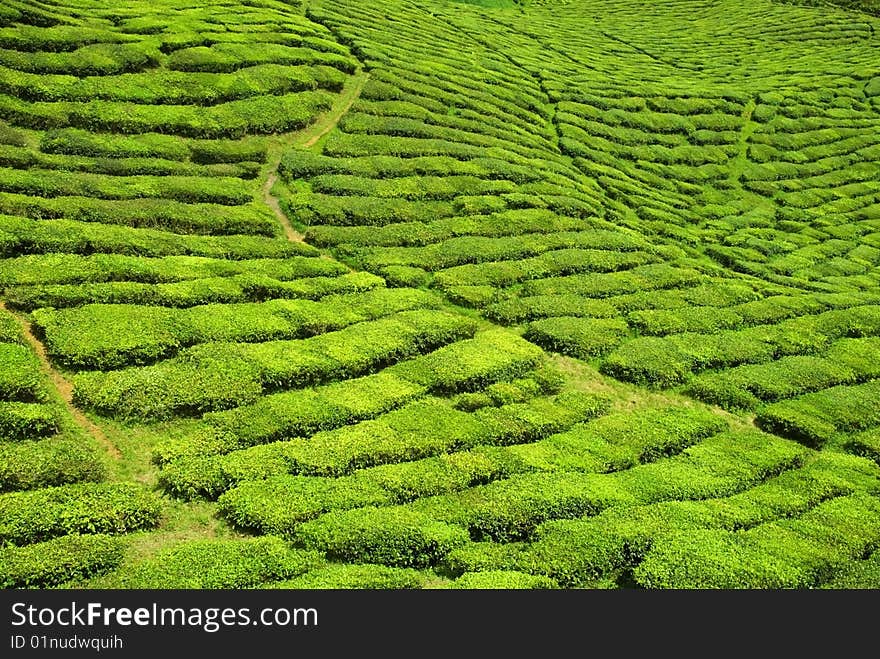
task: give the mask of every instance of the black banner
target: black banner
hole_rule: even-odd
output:
[[[476,650],[516,652],[576,649],[578,655],[596,654],[600,648],[631,652],[637,649],[684,651],[708,642],[718,649],[746,648],[752,639],[762,639],[762,651],[775,639],[789,651],[799,642],[817,643],[809,637],[811,619],[818,619],[823,636],[834,632],[835,616],[844,618],[845,633],[832,634],[838,652],[858,638],[857,632],[871,633],[876,592],[790,592],[512,591],[318,591],[298,590],[200,591],[4,590],[1,598],[5,633],[0,657],[81,655],[138,656],[151,652],[217,652],[224,657],[275,648],[290,657],[308,650],[318,652],[412,650],[412,654],[434,656],[432,650],[455,648],[465,656]]]

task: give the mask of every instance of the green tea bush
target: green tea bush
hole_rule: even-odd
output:
[[[690,373],[694,360],[683,351],[664,339],[652,337],[641,337],[625,342],[608,356],[599,368],[602,372],[622,380],[639,384],[666,387],[673,386],[684,381]]]
[[[36,401],[45,399],[44,384],[39,362],[35,354],[25,346],[12,343],[0,343],[0,400]]]
[[[854,432],[880,425],[880,412],[876,403],[880,395],[880,383],[874,382],[850,386],[842,385],[766,406],[758,413],[756,421],[759,426],[773,432],[790,437],[811,446],[820,446],[834,437],[837,432]]]
[[[472,339],[449,345],[421,358],[395,367],[395,373],[402,377],[424,385],[435,391],[449,393],[479,389],[500,380],[510,379],[521,376],[538,364],[542,357],[540,349],[511,333],[503,330],[490,330],[478,334]]]
[[[856,560],[845,566],[841,566],[839,572],[829,581],[823,584],[822,587],[828,589],[846,590],[863,589],[875,589],[880,588],[880,552],[874,551],[870,556],[863,560]]]
[[[93,222],[142,228],[152,228],[183,233],[222,235],[252,235],[275,236],[279,234],[279,227],[274,215],[254,204],[235,206],[187,203],[170,199],[140,198],[135,199],[111,200],[82,197],[43,198],[13,193],[0,192],[0,212],[39,219],[53,219],[62,218],[76,221]]]
[[[623,340],[629,329],[626,322],[616,319],[602,319],[567,317],[557,317],[534,321],[529,324],[524,337],[546,349],[582,359],[587,359],[604,354],[612,349]]]
[[[5,544],[29,544],[72,533],[123,533],[155,526],[158,520],[160,508],[158,499],[137,483],[88,483],[65,485],[24,492],[11,492],[0,495],[0,543]]]
[[[880,464],[880,429],[875,429],[864,431],[856,434],[850,437],[847,442],[847,449],[855,454],[864,456],[869,458]]]
[[[379,373],[311,389],[274,394],[260,398],[257,402],[231,410],[210,413],[205,416],[205,421],[221,431],[231,433],[244,446],[303,436],[373,417],[406,403],[424,394],[425,388],[402,379],[386,369]]]
[[[119,583],[126,588],[166,589],[171,588],[200,589],[240,589],[260,586],[268,582],[291,578],[323,566],[324,560],[317,552],[292,549],[288,543],[277,537],[268,536],[256,538],[228,540],[199,540],[184,542],[160,551],[151,558],[121,569],[118,574]]]
[[[571,295],[539,295],[524,297],[515,297],[490,304],[484,311],[485,315],[492,320],[508,325],[542,318],[563,317],[607,318],[618,315],[615,307],[605,301]]]
[[[768,524],[739,532],[721,531],[697,531],[686,534],[675,534],[659,539],[645,559],[633,572],[638,584],[651,588],[807,588],[817,584],[873,547],[880,536],[880,506],[874,496],[852,495],[825,502],[797,518]]]
[[[394,313],[437,305],[428,294],[408,290],[378,289],[354,296],[327,296],[320,302],[305,300],[276,300],[259,304],[206,305],[181,309],[135,305],[91,305],[65,310],[38,310],[33,313],[34,322],[45,335],[48,353],[66,365],[107,369],[125,365],[144,363],[172,354],[185,346],[208,341],[262,341],[299,338],[341,329],[352,324]]]
[[[0,585],[3,589],[17,588],[45,588],[89,577],[112,570],[122,561],[124,544],[120,539],[102,534],[88,535],[69,535],[21,547],[11,547],[0,548]]]
[[[592,518],[552,521],[538,527],[535,541],[506,561],[506,565],[546,574],[567,586],[578,586],[622,568],[632,567],[640,561],[656,539],[671,533],[702,529],[723,529],[734,530],[800,514],[833,497],[876,489],[880,472],[867,461],[840,453],[823,452],[809,457],[804,466],[785,471],[752,488],[727,497],[697,501],[670,501],[645,505],[611,508]]]
[[[457,578],[450,584],[449,588],[474,590],[481,589],[502,589],[506,590],[519,589],[533,590],[538,589],[552,589],[560,587],[555,581],[543,576],[527,574],[522,572],[512,571],[494,570],[492,571],[468,572]]]
[[[59,430],[61,420],[58,408],[54,405],[37,403],[11,402],[0,402],[0,438],[17,440],[24,439],[31,439],[51,435]]]
[[[664,335],[684,332],[711,333],[727,329],[736,329],[742,325],[742,317],[731,309],[701,306],[694,306],[675,310],[657,310],[635,311],[627,315],[627,321],[636,331],[646,335]]]
[[[716,414],[697,408],[666,407],[629,412],[615,412],[534,443],[511,447],[507,450],[527,466],[542,471],[617,471],[673,455],[727,428],[726,422]]]
[[[755,409],[760,401],[774,401],[841,384],[854,383],[855,375],[851,369],[825,358],[808,356],[788,356],[767,364],[739,366],[721,373],[700,376],[689,384],[688,392],[697,398],[729,408]]]
[[[270,588],[289,589],[326,589],[339,590],[344,589],[395,590],[423,588],[430,578],[430,574],[410,568],[397,568],[374,564],[328,564],[328,565],[291,579],[271,584]]]
[[[0,191],[43,197],[76,196],[91,197],[108,200],[131,200],[157,197],[175,200],[186,203],[203,203],[233,206],[245,204],[253,199],[253,192],[250,185],[241,179],[230,177],[139,176],[107,177],[98,174],[71,172],[62,177],[52,170],[20,170],[0,167]]]
[[[340,378],[350,378],[365,374],[381,366],[423,353],[472,335],[475,326],[470,320],[444,312],[424,310],[398,313],[381,320],[369,321],[300,341],[274,341],[256,344],[204,343],[182,351],[175,357],[153,365],[107,373],[93,372],[80,374],[75,379],[74,397],[78,403],[122,417],[161,418],[173,413],[202,413],[251,403],[265,390],[306,386]]]
[[[171,136],[154,133],[147,133],[128,136],[94,133],[81,129],[68,128],[47,131],[41,135],[40,150],[47,153],[85,156],[105,158],[160,158],[172,160],[185,160],[190,156],[190,150],[184,140]]]
[[[94,253],[112,253],[132,256],[155,257],[178,255],[199,256],[237,260],[263,258],[279,258],[311,255],[311,251],[300,244],[276,240],[262,236],[187,236],[161,230],[65,220],[36,220],[0,215],[0,229],[8,235],[4,248],[9,255],[38,254],[62,252],[86,255]]]
[[[0,443],[0,492],[16,490],[26,490],[86,481],[101,481],[107,473],[99,452],[96,448],[83,442],[81,438],[60,436],[36,441],[27,440],[11,443]]]
[[[295,539],[307,548],[325,552],[330,559],[360,563],[376,563],[398,567],[426,567],[437,562],[453,549],[467,543],[469,539],[466,531],[462,528],[434,520],[423,514],[400,508],[382,508],[369,507],[341,512],[332,512],[298,526]]]

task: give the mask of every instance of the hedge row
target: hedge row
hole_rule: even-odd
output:
[[[299,590],[326,589],[338,590],[343,589],[395,590],[423,588],[431,579],[430,574],[410,568],[396,568],[375,564],[353,564],[333,563],[291,579],[271,584],[270,588]]]
[[[254,192],[250,183],[234,177],[138,176],[109,177],[104,175],[70,171],[61,177],[56,171],[32,169],[23,170],[0,167],[0,191],[43,197],[79,196],[110,200],[127,200],[147,198],[164,198],[189,203],[208,203],[232,206],[246,204],[254,198]]]
[[[675,267],[667,264],[652,264],[634,268],[628,271],[615,273],[580,275],[574,275],[529,281],[524,284],[522,291],[524,295],[576,295],[594,298],[605,298],[617,295],[645,290],[660,290],[699,283],[701,276],[696,270]]]
[[[323,512],[360,507],[398,504],[421,498],[460,491],[481,484],[535,471],[600,470],[604,468],[625,468],[627,457],[631,463],[651,460],[678,451],[724,428],[725,424],[708,413],[691,413],[683,409],[637,415],[628,419],[628,426],[634,434],[644,428],[650,432],[639,447],[625,444],[623,414],[604,417],[586,426],[560,434],[551,434],[603,412],[602,401],[582,394],[579,401],[570,394],[559,398],[551,405],[542,405],[541,398],[519,409],[529,409],[527,419],[543,415],[540,424],[516,440],[530,442],[511,446],[480,447],[468,451],[363,469],[336,479],[272,474],[272,467],[291,472],[299,470],[295,447],[277,447],[276,455],[287,460],[286,464],[253,470],[265,479],[240,483],[220,497],[220,511],[237,526],[285,535],[292,533],[298,524]],[[485,425],[481,443],[505,444],[510,442],[492,425],[502,416],[515,420],[517,406],[500,407],[496,416],[488,417],[477,413],[473,419]],[[617,464],[611,466],[598,460],[593,445],[604,441],[608,448],[617,452]],[[620,444],[614,445],[613,433],[619,434]],[[227,469],[236,458],[225,460]],[[235,481],[229,474],[227,482]]]
[[[103,76],[142,71],[159,66],[161,55],[154,45],[146,43],[92,43],[61,53],[40,51],[28,52],[8,50],[0,50],[0,65],[23,72],[43,74],[63,74],[75,76]]]
[[[11,547],[0,548],[0,588],[45,588],[86,578],[112,570],[120,563],[123,557],[123,544],[119,538],[101,534],[88,535],[69,535],[21,547]]]
[[[699,501],[674,501],[609,509],[594,517],[577,520],[564,520],[549,522],[538,527],[534,542],[513,556],[497,552],[480,552],[490,567],[503,565],[551,576],[567,587],[578,587],[593,580],[637,564],[656,540],[671,532],[707,529],[741,529],[800,514],[831,498],[858,492],[875,491],[880,483],[880,470],[867,460],[834,452],[823,452],[809,456],[803,466],[783,472],[750,489],[730,496]],[[465,565],[475,559],[463,555]]]
[[[618,345],[629,332],[629,328],[626,322],[620,319],[584,318],[565,316],[534,321],[528,325],[524,337],[547,350],[586,360],[606,353]]]
[[[0,213],[38,219],[60,219],[143,228],[161,229],[174,232],[207,235],[258,235],[274,237],[280,233],[278,221],[269,211],[256,204],[237,206],[186,203],[167,199],[104,200],[87,197],[46,198],[14,193],[0,192]]]
[[[706,530],[672,534],[658,539],[643,561],[633,572],[636,583],[649,588],[809,588],[829,578],[832,573],[843,568],[875,547],[880,539],[880,503],[874,496],[853,495],[822,503],[796,519],[774,522],[743,531]]]
[[[843,337],[870,337],[880,334],[880,308],[875,305],[863,305],[847,309],[827,311],[819,314],[786,320],[774,325],[757,326],[736,331],[723,331],[713,335],[706,335],[685,333],[666,337],[642,337],[626,342],[609,355],[601,367],[602,372],[624,380],[644,384],[671,386],[685,381],[692,370],[701,370],[706,368],[767,361],[784,356],[820,352],[827,349],[831,341]]]
[[[761,427],[784,436],[790,437],[811,446],[820,446],[834,438],[837,433],[848,433],[860,431],[880,425],[880,380],[851,386],[837,386],[818,392],[771,404],[762,409],[757,415],[756,422]]]
[[[539,180],[541,176],[527,167],[496,158],[477,158],[465,161],[446,156],[432,156],[405,158],[378,155],[373,157],[349,158],[335,158],[305,150],[293,150],[283,154],[278,171],[288,180],[311,178],[317,176],[346,174],[365,179],[393,179],[412,176],[471,176],[487,179],[500,179],[521,183]]]
[[[880,428],[873,429],[858,433],[849,438],[846,445],[848,450],[858,455],[861,455],[869,458],[880,464]]]
[[[0,343],[19,344],[24,344],[24,338],[21,326],[16,318],[9,311],[2,310],[0,313]]]
[[[371,507],[328,513],[297,526],[296,537],[308,547],[326,551],[328,555],[352,562],[377,562],[394,566],[428,566],[441,560],[451,551],[468,543],[468,536],[509,540],[525,537],[541,522],[548,519],[577,517],[615,504],[644,502],[676,497],[695,498],[731,493],[749,486],[798,461],[803,455],[786,442],[768,436],[741,434],[720,436],[688,450],[681,456],[617,474],[593,477],[564,473],[525,475],[470,489],[457,494],[421,499],[403,506]],[[720,459],[736,469],[731,473],[711,472]]]
[[[59,431],[61,420],[60,409],[52,404],[17,402],[0,402],[0,440],[14,440],[31,439],[51,435]]]
[[[321,567],[324,563],[323,558],[315,552],[294,549],[280,538],[270,536],[261,538],[199,540],[184,542],[160,551],[152,557],[138,563],[124,566],[115,576],[122,588],[170,589],[238,589],[258,587],[269,582],[288,579]]]
[[[861,589],[870,589],[875,590],[880,588],[880,552],[874,551],[868,558],[851,562],[840,570],[831,580],[825,583],[822,587],[828,589],[848,590]]]
[[[399,567],[427,567],[435,563],[452,550],[467,543],[469,539],[467,531],[463,528],[438,521],[417,512],[402,507],[370,508],[328,513],[318,519],[302,524],[297,531],[296,540],[307,548],[324,552],[330,559],[356,563],[376,563]]]
[[[348,74],[354,73],[357,68],[357,62],[352,57],[330,52],[278,44],[264,43],[255,49],[251,44],[217,43],[210,47],[200,46],[178,49],[171,53],[166,62],[166,66],[173,71],[225,73],[263,64],[305,65],[320,64],[332,66]]]
[[[578,422],[601,415],[607,410],[608,401],[602,397],[577,394],[564,394],[556,399],[537,399],[524,403],[514,403],[469,414],[457,410],[441,399],[425,399],[411,403],[374,420],[317,433],[309,440],[278,442],[231,453],[221,457],[202,457],[208,451],[221,452],[207,445],[206,451],[198,451],[199,446],[191,445],[187,457],[166,465],[159,477],[165,487],[180,496],[216,496],[236,483],[243,481],[254,481],[291,474],[339,477],[357,470],[394,463],[401,460],[418,460],[487,444],[502,445],[536,441],[565,429]],[[499,470],[512,469],[512,465],[525,460],[504,458],[502,453]],[[414,462],[411,467],[399,467],[404,472],[417,474],[423,467]],[[275,515],[297,516],[294,503],[290,511],[269,511]],[[256,517],[250,516],[252,526]]]
[[[385,282],[380,277],[364,272],[351,272],[334,277],[324,276],[307,277],[291,281],[282,281],[261,275],[234,275],[230,277],[216,277],[198,278],[171,283],[152,284],[132,282],[120,282],[77,284],[14,286],[5,289],[6,300],[13,306],[28,310],[44,307],[66,308],[87,304],[125,304],[152,305],[182,308],[215,303],[239,303],[275,299],[301,299],[316,300],[328,295],[361,293],[383,287]]]
[[[74,398],[78,404],[121,418],[162,418],[174,414],[191,414],[232,407],[252,402],[265,390],[306,386],[333,379],[357,377],[393,362],[425,352],[472,335],[475,329],[472,320],[440,311],[414,311],[399,313],[383,319],[361,323],[342,330],[299,341],[277,341],[254,344],[208,343],[186,349],[173,358],[154,365],[105,373],[96,372],[79,374],[75,380]]]
[[[309,242],[318,246],[349,245],[363,247],[423,246],[459,236],[478,236],[499,237],[541,233],[541,234],[583,230],[584,223],[581,219],[563,216],[547,209],[535,208],[523,208],[473,215],[409,222],[400,222],[379,227],[361,226],[309,226],[306,231]],[[603,236],[605,240],[602,245],[615,238],[619,239],[623,234],[596,229],[583,231]],[[638,244],[634,238],[633,243]]]
[[[641,265],[650,260],[651,256],[637,249],[636,242],[625,235],[616,236],[610,231],[588,230],[492,237],[488,236],[459,236],[421,247],[370,247],[354,252],[367,267],[390,265],[416,266],[431,271],[467,264],[480,264],[486,262],[520,259],[560,250],[573,250],[570,261],[574,263],[578,254],[588,265],[591,261],[595,270],[612,270]],[[546,274],[540,272],[541,261],[531,263],[540,271],[532,279],[552,273],[560,274],[559,268],[553,268],[552,263],[544,266],[551,271]]]
[[[437,393],[453,393],[480,389],[497,381],[519,377],[537,365],[543,358],[543,352],[535,346],[507,331],[494,329],[482,332],[472,339],[446,346],[418,359],[396,365],[394,373],[404,378],[425,386]]]
[[[538,442],[509,447],[508,451],[531,470],[601,472],[619,471],[675,454],[709,437],[727,429],[727,423],[716,414],[697,408],[666,407],[628,412],[616,412]]]
[[[456,215],[456,206],[448,201],[412,201],[404,199],[385,199],[369,196],[338,197],[327,195],[309,194],[283,200],[282,205],[289,216],[295,218],[297,222],[304,225],[365,226],[374,227],[403,222],[427,222]]]
[[[23,545],[73,533],[122,533],[156,526],[160,511],[159,499],[136,483],[114,483],[88,483],[64,485],[23,492],[13,492],[0,495],[0,543]]]
[[[46,391],[43,377],[41,373],[39,360],[33,352],[26,346],[14,343],[0,343],[0,400],[5,401],[38,402],[46,400]]]
[[[234,260],[264,258],[281,258],[299,255],[312,255],[312,251],[298,243],[251,235],[215,236],[194,236],[144,228],[135,228],[69,220],[37,220],[1,215],[0,223],[0,254],[9,257],[31,254],[70,253],[85,255],[96,253],[110,253],[137,257],[186,256],[200,256]]]
[[[89,172],[93,174],[116,176],[146,175],[161,176],[232,177],[243,179],[254,179],[260,174],[261,166],[256,162],[207,164],[207,165],[151,158],[97,158],[48,154],[41,153],[24,148],[6,146],[0,149],[0,166],[21,169],[35,169],[74,172]]]
[[[281,64],[269,63],[240,69],[234,73],[187,73],[170,70],[157,70],[119,75],[78,78],[66,75],[36,74],[0,68],[0,92],[29,101],[53,102],[102,100],[132,102],[137,104],[164,105],[168,104],[206,106],[263,95],[277,95],[325,88],[339,91],[347,78],[344,74],[329,67],[317,71],[307,66],[286,66]]]
[[[103,480],[106,470],[99,451],[79,437],[59,436],[36,441],[27,440],[10,443],[4,442],[0,443],[0,492],[25,490],[89,481],[95,482]]]
[[[516,191],[516,185],[510,181],[493,179],[485,179],[469,175],[455,176],[408,176],[391,179],[372,179],[346,174],[325,174],[310,179],[311,188],[315,193],[342,196],[373,196],[382,199],[393,198],[413,200],[452,200],[461,195],[495,195]]]
[[[822,357],[806,356],[795,356],[783,357],[771,363],[736,367],[718,374],[702,375],[691,382],[688,387],[689,393],[703,400],[729,408],[755,409],[762,400],[770,402],[842,384],[853,384],[866,379],[880,377],[880,366],[875,359],[880,349],[880,339],[872,337],[857,339],[840,339]]]
[[[377,416],[425,394],[426,388],[400,378],[388,369],[379,373],[310,389],[292,391],[266,396],[251,404],[228,410],[205,414],[205,421],[220,432],[229,434],[235,438],[235,447],[239,448],[297,437],[303,437],[322,430],[327,430]]]
[[[237,341],[256,342],[307,337],[341,329],[354,324],[408,310],[436,308],[437,302],[429,293],[407,289],[388,289],[381,288],[361,294],[325,297],[319,302],[308,300],[274,300],[262,303],[207,305],[179,309],[136,305],[90,305],[64,310],[42,309],[32,312],[33,321],[43,334],[48,354],[66,366],[106,370],[127,365],[146,363],[172,355],[186,346],[212,341]],[[3,374],[0,368],[0,394],[5,390]]]
[[[514,297],[489,304],[483,311],[488,318],[506,325],[511,325],[538,319],[550,319],[554,317],[567,317],[608,319],[617,315],[616,307],[606,301],[572,295],[537,295],[533,296]]]
[[[526,280],[588,272],[608,272],[623,271],[656,261],[654,256],[641,252],[630,252],[624,253],[599,249],[577,249],[573,248],[549,251],[533,258],[516,258],[510,260],[452,267],[438,273],[434,278],[434,285],[440,288],[449,290],[464,286],[488,286],[507,287]]]
[[[523,475],[465,491],[461,493],[419,500],[409,505],[422,513],[447,522],[467,526],[473,538],[508,541],[526,538],[540,522],[550,519],[579,517],[597,513],[608,507],[624,504],[648,503],[670,499],[698,499],[727,495],[751,486],[780,471],[798,464],[807,453],[797,444],[758,432],[730,432],[713,436],[672,457],[611,474],[584,474],[580,472],[555,472]]]
[[[234,261],[225,259],[191,256],[172,256],[152,258],[112,254],[79,255],[51,253],[43,255],[29,255],[3,260],[0,264],[0,284],[11,285],[70,284],[107,282],[116,280],[158,284],[222,276],[245,274],[268,277],[278,280],[290,280],[307,277],[340,275],[345,271],[345,266],[327,259],[299,256],[283,259],[245,259]]]
[[[560,586],[554,581],[544,576],[527,574],[522,572],[507,570],[487,570],[489,571],[471,572],[464,573],[450,584],[448,588],[473,590],[492,589],[512,590],[519,589],[531,590],[540,589],[554,589]]]
[[[255,162],[222,163],[206,165],[153,158],[90,158],[83,156],[66,156],[40,153],[18,147],[0,146],[0,165],[17,169],[35,169],[74,172],[87,172],[109,176],[164,176],[233,177],[241,179],[254,179],[260,175],[261,165]]]
[[[94,132],[109,132],[125,134],[158,133],[205,139],[240,139],[249,134],[268,134],[301,129],[313,121],[316,115],[332,106],[331,93],[319,90],[290,93],[277,96],[265,95],[222,103],[208,107],[185,105],[161,105],[158,112],[156,106],[122,102],[95,100],[87,102],[27,103],[16,98],[0,94],[0,117],[15,125],[37,130],[64,128],[79,128]]]
[[[164,159],[176,161],[190,161],[203,164],[232,163],[247,161],[263,163],[267,157],[267,145],[264,138],[250,137],[240,140],[187,140],[157,133],[147,133],[131,135],[121,135],[102,133],[94,133],[81,129],[70,128],[46,131],[41,137],[40,148],[44,153],[118,159],[125,158]]]
[[[468,535],[509,541],[527,536],[540,523],[549,519],[579,517],[621,503],[644,503],[675,498],[697,499],[735,493],[798,463],[806,452],[795,444],[760,433],[728,433],[705,441],[676,457],[615,474],[587,475],[563,472],[517,476],[456,494],[421,499],[411,504],[379,508],[368,507],[342,512],[332,512],[297,526],[296,537],[310,547],[322,550],[349,561],[381,562],[390,565],[427,565],[440,560],[453,549],[466,545]]]

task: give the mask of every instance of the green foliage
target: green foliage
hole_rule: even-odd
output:
[[[177,357],[149,366],[105,373],[94,372],[77,375],[74,395],[77,403],[121,417],[160,418],[175,413],[200,413],[252,403],[264,390],[302,386],[362,375],[388,363],[416,355],[473,334],[474,328],[472,321],[443,311],[402,312],[380,320],[364,322],[345,329],[298,341],[274,341],[256,344],[206,343],[181,351]]]
[[[80,437],[67,437],[62,435],[37,441],[29,440],[0,443],[0,492],[15,490],[26,490],[86,481],[99,481],[104,478],[106,470],[99,451],[93,446],[86,443]]]
[[[272,584],[271,588],[303,590],[322,589],[340,590],[344,589],[395,590],[423,588],[429,577],[423,572],[409,568],[397,568],[374,564],[338,564],[334,563],[291,579]]]
[[[21,547],[0,547],[0,588],[45,588],[89,577],[106,572],[114,568],[121,562],[123,555],[123,544],[120,539],[102,534],[89,535],[69,535]]]
[[[798,518],[771,523],[743,531],[693,531],[686,534],[673,534],[658,540],[645,559],[634,571],[634,577],[640,585],[651,588],[806,588],[826,579],[831,572],[844,566],[875,545],[880,534],[880,505],[873,496],[855,495],[823,503]]]
[[[108,369],[133,364],[147,363],[173,354],[188,345],[211,341],[263,341],[299,338],[341,329],[347,326],[397,312],[436,306],[436,302],[427,294],[406,290],[379,289],[358,295],[325,297],[319,302],[304,300],[275,300],[260,304],[205,305],[181,309],[135,305],[89,305],[67,310],[38,310],[33,313],[34,321],[44,334],[49,354],[67,366]]]
[[[373,563],[399,567],[425,567],[439,560],[453,549],[466,543],[469,539],[466,531],[462,528],[436,521],[422,514],[400,508],[382,508],[369,507],[341,512],[332,512],[298,526],[295,538],[306,547],[324,552],[331,558],[348,562]]]
[[[40,369],[39,359],[25,346],[12,343],[0,343],[0,399],[4,400],[31,401],[45,400],[45,387]]]
[[[538,364],[542,357],[542,352],[536,347],[513,334],[502,330],[489,330],[478,334],[475,338],[449,345],[419,359],[398,366],[395,371],[400,376],[426,386],[437,392],[450,393],[478,389],[499,380],[510,379],[520,376]]]
[[[496,571],[467,572],[453,581],[450,587],[456,589],[476,590],[481,589],[502,589],[506,590],[519,589],[525,589],[529,590],[558,588],[558,583],[544,576],[534,575],[513,571],[494,570]]]
[[[0,438],[17,440],[24,439],[31,439],[51,435],[57,432],[60,426],[60,417],[58,408],[50,404],[14,402],[0,402]]]
[[[759,412],[756,420],[759,426],[773,432],[790,437],[811,446],[820,446],[834,437],[837,432],[854,432],[880,425],[880,414],[877,403],[880,392],[880,383],[875,381],[860,385],[832,387],[823,391],[768,405]]]
[[[0,495],[0,542],[4,544],[29,544],[72,533],[105,533],[116,534],[156,526],[160,510],[158,498],[138,484],[120,482],[116,483],[87,483],[57,486],[24,492],[13,492]]]
[[[573,317],[556,317],[530,322],[524,337],[546,349],[582,359],[587,359],[604,354],[612,349],[623,340],[629,329],[625,321],[614,319],[588,319]]]
[[[197,540],[184,542],[162,550],[149,559],[120,570],[117,577],[124,588],[170,589],[239,589],[258,586],[268,582],[291,578],[323,566],[323,558],[315,552],[293,549],[280,538],[268,536],[258,538],[227,540]]]

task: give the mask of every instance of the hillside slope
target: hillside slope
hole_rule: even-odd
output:
[[[877,20],[864,13],[770,2],[583,0],[513,3],[426,1],[352,2],[131,2],[121,11],[90,0],[16,1],[0,7],[0,295],[6,308],[0,392],[0,583],[7,587],[435,588],[875,586],[880,525],[880,50]]]

